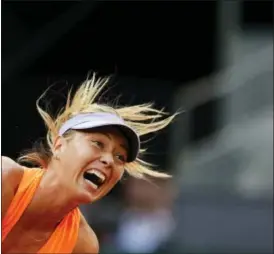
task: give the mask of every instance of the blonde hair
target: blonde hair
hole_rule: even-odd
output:
[[[51,115],[39,106],[39,102],[46,92],[42,94],[35,104],[39,113],[43,119],[48,130],[47,133],[47,144],[50,148],[48,150],[44,149],[37,151],[27,152],[26,154],[19,157],[19,162],[25,162],[39,165],[41,167],[46,167],[52,156],[53,144],[58,135],[58,131],[64,123],[72,117],[80,113],[105,112],[113,113],[119,116],[141,136],[158,131],[169,125],[178,113],[168,116],[168,114],[162,110],[153,109],[153,104],[144,104],[122,107],[99,104],[95,102],[96,99],[108,82],[110,78],[99,78],[97,79],[95,74],[93,74],[92,78],[85,80],[76,91],[73,97],[71,95],[71,89],[68,94],[66,104],[54,119]],[[145,178],[146,174],[148,176],[163,178],[170,177],[170,175],[152,169],[152,165],[138,158],[135,161],[126,163],[125,168],[129,174],[137,178]],[[139,155],[141,155],[147,150],[143,149],[140,149]]]

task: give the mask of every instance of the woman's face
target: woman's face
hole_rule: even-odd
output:
[[[57,161],[59,166],[58,175],[63,178],[63,182],[70,184],[70,190],[74,191],[80,199],[82,203],[86,203],[93,202],[101,198],[109,192],[121,178],[124,172],[124,169],[128,154],[128,144],[126,139],[118,129],[114,127],[103,127],[90,131],[75,131],[71,138],[67,139],[60,137],[55,141],[55,153],[58,157]]]

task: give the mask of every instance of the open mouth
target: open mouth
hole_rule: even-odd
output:
[[[90,182],[91,182],[95,189],[96,189],[100,188],[103,184],[105,182],[106,178],[102,173],[95,169],[93,169],[86,171],[84,174],[84,178]]]

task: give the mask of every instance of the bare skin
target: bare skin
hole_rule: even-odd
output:
[[[2,244],[2,253],[36,253],[46,242],[64,216],[70,211],[81,204],[94,202],[107,194],[121,178],[124,172],[124,167],[127,157],[127,142],[123,135],[116,128],[103,128],[94,132],[76,132],[69,140],[59,136],[54,145],[54,153],[57,157],[51,161],[30,204],[23,215]],[[2,157],[2,220],[16,192],[22,178],[24,170],[19,164],[6,157]],[[94,232],[89,226],[83,216],[81,218],[78,239],[73,253],[99,253],[99,245],[98,240]],[[91,168],[95,168],[104,174],[106,179],[102,186],[96,190],[83,176],[84,172]]]

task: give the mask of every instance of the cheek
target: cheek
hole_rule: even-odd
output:
[[[72,165],[79,167],[82,167],[89,163],[98,157],[98,152],[92,147],[88,145],[81,143],[83,144],[75,144],[75,145],[68,148],[66,152],[65,150],[64,157],[64,158],[69,166],[73,166]]]
[[[120,167],[113,171],[113,175],[112,176],[113,182],[117,183],[120,179],[121,180],[122,177],[125,171],[123,167]]]

